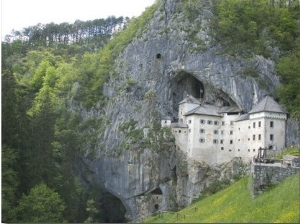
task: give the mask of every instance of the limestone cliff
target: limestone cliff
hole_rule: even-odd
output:
[[[90,111],[83,110],[82,115],[86,118],[91,117],[102,121],[99,133],[96,137],[97,146],[91,158],[89,149],[82,160],[86,170],[81,176],[89,183],[99,185],[120,199],[126,208],[128,217],[134,219],[151,214],[155,209],[168,210],[189,205],[192,200],[200,195],[203,188],[216,179],[230,178],[235,166],[231,163],[220,167],[212,167],[189,160],[176,148],[173,137],[167,130],[159,128],[160,118],[167,115],[176,121],[178,104],[186,94],[191,94],[213,104],[235,105],[241,108],[246,112],[266,95],[273,93],[275,86],[279,84],[279,80],[276,75],[274,62],[258,55],[246,59],[239,56],[230,56],[222,53],[221,47],[215,44],[210,35],[209,21],[214,15],[210,1],[203,1],[198,16],[192,24],[182,11],[182,1],[163,0],[147,26],[119,55],[115,61],[114,72],[118,75],[112,75],[104,87],[104,93],[110,100],[104,108],[95,108]],[[250,70],[257,75],[248,75]],[[156,201],[155,196],[161,201]]]

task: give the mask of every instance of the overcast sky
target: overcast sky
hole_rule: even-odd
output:
[[[78,19],[84,21],[105,18],[112,15],[119,16],[126,16],[130,17],[134,16],[138,16],[148,7],[154,4],[155,0],[1,0],[1,38],[10,33],[13,29],[17,30],[38,24],[39,23],[45,24],[53,22],[59,24],[57,23],[67,22],[72,23]]]

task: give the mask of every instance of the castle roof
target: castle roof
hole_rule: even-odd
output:
[[[288,113],[287,110],[277,103],[272,97],[268,96],[266,96],[263,100],[256,105],[249,113],[250,114],[261,112],[269,112],[286,113],[286,114]]]
[[[185,116],[195,114],[204,115],[217,116],[221,116],[218,112],[218,108],[212,105],[206,104],[202,105],[201,105],[194,109],[193,109],[185,114]]]
[[[236,122],[241,121],[248,120],[249,118],[249,114],[243,114],[235,120]]]
[[[180,102],[179,103],[179,104],[186,103],[200,104],[200,102],[195,98],[191,95],[187,95],[185,99]]]

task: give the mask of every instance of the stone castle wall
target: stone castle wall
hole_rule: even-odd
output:
[[[281,181],[290,176],[295,174],[300,171],[300,167],[294,167],[285,165],[281,163],[267,164],[257,163],[253,163],[253,161],[251,167],[252,179],[253,183],[252,184],[252,191],[254,199],[257,196],[273,184],[279,183]]]

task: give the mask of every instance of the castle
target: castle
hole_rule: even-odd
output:
[[[171,123],[171,118],[162,119],[162,127],[167,126],[171,128],[176,140],[176,145],[190,157],[198,161],[202,161],[208,164],[213,165],[229,162],[233,157],[241,157],[244,162],[250,161],[253,156],[257,155],[260,147],[272,150],[282,150],[285,146],[285,137],[287,116],[288,112],[271,97],[267,96],[246,114],[242,114],[241,108],[228,106],[218,107],[213,105],[200,103],[197,99],[188,94],[185,99],[179,103],[178,119],[178,123]]]

